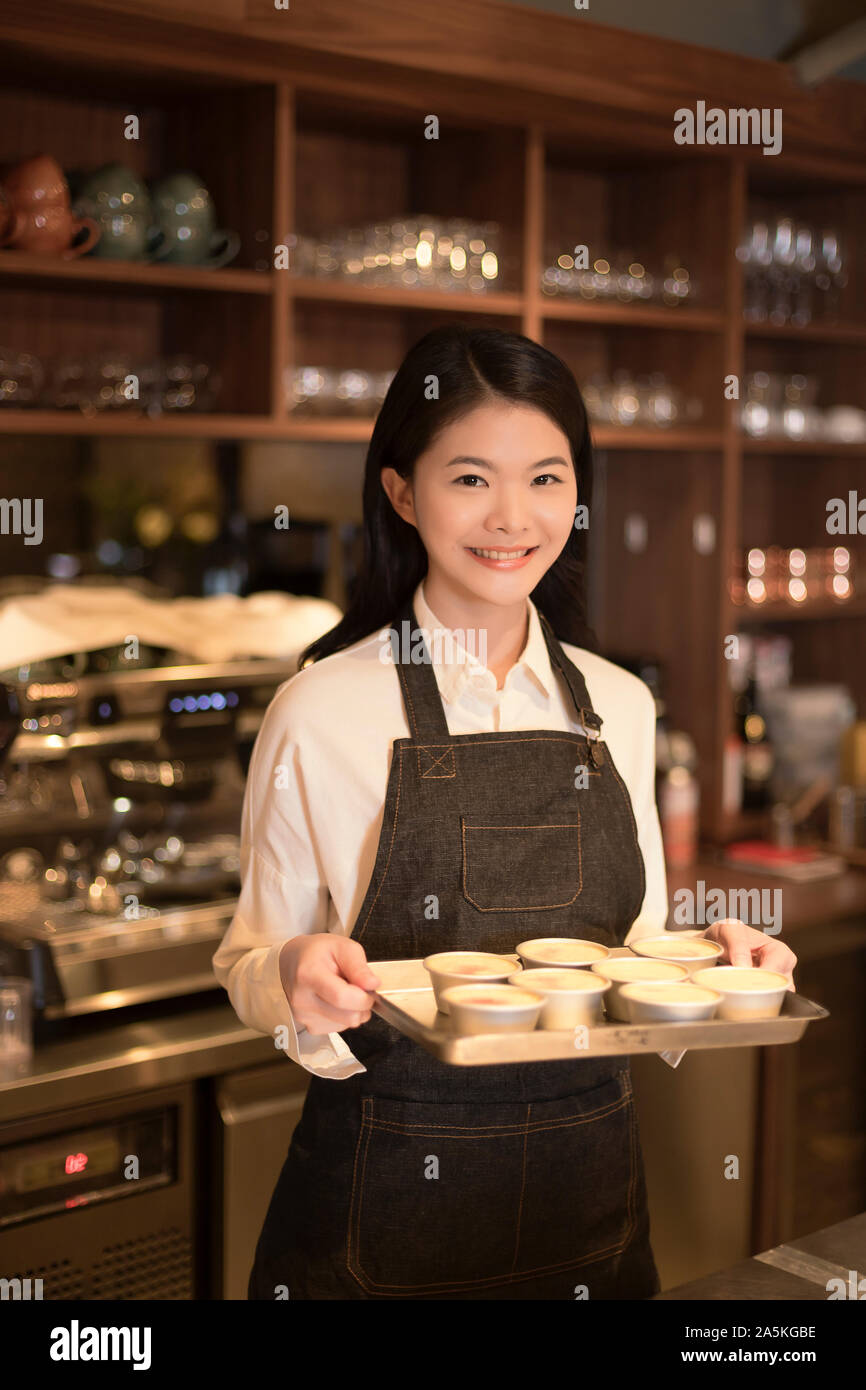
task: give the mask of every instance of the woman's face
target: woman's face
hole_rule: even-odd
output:
[[[417,459],[413,480],[404,480],[392,469],[383,469],[382,482],[399,516],[417,528],[429,559],[428,578],[436,588],[446,588],[456,598],[508,605],[524,601],[564,549],[574,523],[577,500],[577,484],[567,437],[543,411],[502,402],[482,406],[442,430],[430,449]],[[493,550],[493,558],[477,553]]]

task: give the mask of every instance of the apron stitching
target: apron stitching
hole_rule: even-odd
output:
[[[361,1197],[363,1193],[366,1173],[367,1156],[372,1132],[372,1099],[364,1098],[362,1102],[362,1119],[356,1149],[351,1198],[347,1247],[347,1267],[351,1268],[353,1235],[359,1251],[360,1241]],[[358,1155],[360,1151],[362,1137],[364,1141],[364,1152],[361,1177],[361,1186],[356,1210],[355,1197]],[[353,1218],[357,1229],[353,1232]],[[355,1259],[359,1258],[356,1254]]]
[[[387,877],[394,846],[399,815],[402,780],[403,761],[402,750],[399,749],[397,786],[391,835],[387,858],[382,872],[382,876],[374,897],[370,905],[360,931],[356,935],[353,931],[356,940],[360,940],[365,930],[371,914],[381,892]]]
[[[466,1280],[425,1284],[378,1284],[362,1271],[367,1284],[354,1271],[350,1271],[360,1285],[368,1291],[374,1292],[379,1289],[434,1290],[442,1292],[470,1287],[490,1286],[495,1287],[523,1282],[542,1274],[560,1272],[593,1262],[601,1258],[621,1253],[627,1241],[627,1237],[613,1244],[573,1260],[570,1259],[549,1265],[537,1267],[511,1275],[490,1275],[477,1280]]]
[[[515,1273],[519,1251],[520,1233],[525,1186],[526,1170],[526,1158],[531,1110],[531,1102],[527,1106],[526,1123],[524,1133],[524,1140],[522,1162],[522,1171],[520,1195],[517,1218],[514,1257],[513,1259],[511,1273]]]
[[[641,876],[641,888],[635,911],[635,918],[640,909],[646,890],[646,879],[645,866],[637,835],[635,818],[629,795],[613,763],[613,759],[608,759],[612,771],[621,791],[628,813],[630,826],[637,853]]]
[[[582,891],[582,851],[580,831],[580,815],[577,811],[578,822],[538,826],[520,825],[503,827],[491,826],[466,826],[466,817],[461,817],[461,831],[463,854],[463,895],[478,910],[482,912],[554,910],[569,905],[575,901]],[[468,855],[467,830],[484,829],[547,829],[550,828],[578,828],[577,856],[579,881],[577,890],[570,899],[560,903],[527,906],[522,904],[484,907],[470,894],[467,882]]]
[[[441,747],[441,745],[418,745],[417,746],[417,755],[419,775],[423,778],[456,778],[456,768],[454,762],[453,749],[447,748],[437,757],[432,756],[434,747]],[[421,761],[422,752],[427,754],[431,761],[431,765],[427,770],[422,770]],[[444,760],[451,752],[450,770],[445,770]],[[442,768],[441,773],[433,770],[438,767]]]
[[[454,1139],[476,1137],[483,1139],[512,1137],[525,1132],[526,1124],[507,1125],[469,1126],[424,1124],[420,1123],[415,1127],[405,1127],[381,1117],[369,1119],[370,1128],[416,1138],[448,1138],[442,1131],[462,1131],[453,1135]],[[629,1097],[621,1097],[618,1101],[612,1102],[584,1115],[568,1117],[558,1120],[536,1120],[528,1126],[531,1133],[539,1133],[552,1129],[573,1127],[608,1116],[627,1106]]]
[[[364,1098],[362,1102],[363,1116],[356,1150],[349,1218],[350,1237],[347,1248],[347,1268],[363,1289],[375,1293],[378,1289],[435,1290],[440,1292],[485,1286],[493,1287],[522,1282],[537,1275],[575,1268],[603,1257],[621,1252],[631,1235],[634,1225],[632,1191],[634,1183],[634,1116],[631,1117],[631,1132],[632,1178],[629,1190],[628,1208],[631,1218],[628,1230],[624,1238],[610,1246],[601,1248],[575,1260],[567,1260],[515,1274],[513,1264],[510,1276],[490,1275],[477,1280],[443,1281],[427,1284],[384,1284],[373,1280],[360,1265],[360,1223],[369,1141],[374,1128],[385,1129],[382,1119],[375,1120],[373,1098]],[[568,1127],[598,1116],[605,1112],[612,1113],[628,1104],[624,1097],[616,1104],[563,1124],[555,1123],[533,1126],[533,1133],[549,1128]],[[367,1131],[361,1177],[361,1189],[356,1205],[357,1160],[364,1129]],[[354,1258],[359,1274],[352,1267],[352,1249],[351,1234],[353,1217],[356,1228],[355,1237],[356,1251]],[[524,1175],[525,1167],[526,1136],[530,1127],[530,1103],[524,1128]],[[522,1188],[519,1217],[522,1213],[523,1193]],[[422,1138],[427,1136],[418,1134],[411,1136]],[[443,1126],[431,1126],[431,1128],[448,1128]],[[521,1132],[519,1127],[511,1133]]]

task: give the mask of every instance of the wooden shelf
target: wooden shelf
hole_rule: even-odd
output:
[[[106,259],[84,258],[66,260],[18,251],[0,248],[0,275],[23,280],[41,280],[52,284],[73,283],[92,283],[142,289],[166,289],[257,294],[270,295],[275,273],[226,267],[216,270],[199,267],[191,267]]]
[[[813,370],[832,382],[834,399],[861,403],[866,325],[866,273],[852,256],[844,309],[852,321],[797,326],[748,323],[743,314],[745,268],[735,255],[750,217],[788,212],[810,226],[834,226],[852,247],[866,217],[866,161],[856,135],[866,121],[866,98],[856,83],[826,83],[810,93],[792,93],[786,67],[660,41],[532,12],[516,66],[505,39],[490,35],[485,5],[466,0],[439,15],[450,42],[431,48],[400,37],[397,0],[381,0],[371,32],[362,36],[322,15],[300,29],[262,15],[247,23],[196,0],[178,21],[169,11],[145,23],[118,1],[48,0],[48,18],[7,5],[0,32],[14,47],[9,83],[0,94],[0,161],[14,163],[32,149],[51,150],[69,171],[122,162],[145,182],[173,169],[193,168],[212,193],[220,225],[238,231],[244,267],[264,263],[296,231],[382,222],[411,211],[498,223],[503,291],[427,290],[229,266],[219,270],[85,258],[68,262],[0,249],[4,346],[47,361],[114,353],[142,362],[184,353],[208,363],[221,381],[220,411],[147,417],[122,411],[100,414],[0,407],[0,436],[10,458],[28,453],[11,436],[369,443],[372,417],[295,415],[285,406],[286,377],[301,363],[393,371],[419,336],[440,321],[490,324],[522,334],[559,356],[579,382],[625,369],[638,377],[660,371],[683,395],[705,401],[704,420],[668,430],[593,425],[592,442],[611,457],[599,508],[598,634],[606,650],[650,655],[663,665],[670,720],[693,736],[699,753],[704,833],[718,831],[730,705],[723,640],[733,625],[796,624],[798,674],[828,683],[850,670],[852,692],[866,702],[866,657],[820,620],[866,616],[866,596],[839,603],[734,608],[727,593],[728,567],[744,536],[797,536],[805,515],[817,527],[827,499],[854,486],[866,445],[749,438],[722,404],[726,376]],[[544,293],[540,269],[578,237],[601,252],[630,248],[650,268],[674,254],[688,267],[699,296],[680,304],[592,301]],[[770,161],[751,148],[674,149],[669,114],[682,101],[683,73],[709,104],[723,105],[734,77],[745,105],[785,107],[785,150]],[[425,112],[444,112],[448,138],[419,146]],[[646,548],[631,552],[622,540],[632,512],[646,520]],[[125,142],[118,111],[146,111],[138,141]],[[695,517],[714,518],[715,545],[695,549]]]
[[[742,445],[744,453],[786,456],[814,456],[823,455],[835,457],[857,457],[866,456],[866,441],[848,442],[812,440],[791,440],[776,438],[755,438],[744,434]]]
[[[866,618],[866,597],[855,596],[849,600],[840,602],[829,599],[806,601],[799,606],[783,601],[774,601],[759,606],[730,604],[730,610],[736,621],[744,625],[757,625],[765,623],[822,621],[837,618]]]
[[[285,438],[285,426],[282,421],[261,415],[237,415],[197,412],[183,412],[151,418],[132,412],[118,411],[89,415],[74,411],[7,409],[0,408],[0,434],[62,436],[127,436],[164,438],[189,437],[214,439]]]
[[[520,294],[495,291],[479,293],[405,288],[397,286],[375,286],[351,283],[339,278],[292,276],[288,277],[289,295],[296,300],[314,300],[333,303],[362,304],[387,308],[472,311],[480,313],[520,316],[524,310],[524,300]]]
[[[802,326],[797,326],[788,324],[782,325],[744,321],[744,331],[747,337],[784,340],[793,343],[800,341],[806,343],[846,344],[866,346],[866,325],[837,323],[825,323],[817,322]]]
[[[721,429],[637,429],[630,427],[620,428],[606,426],[592,428],[591,432],[595,448],[611,450],[684,451],[717,450],[722,448],[724,436]]]
[[[369,442],[374,422],[368,417],[272,416],[187,412],[150,418],[136,412],[110,411],[94,415],[71,411],[0,408],[0,434],[43,435],[141,436],[198,435],[202,437],[231,439],[260,438],[330,442]],[[592,430],[594,448],[612,451],[714,451],[722,448],[723,434],[716,430],[639,430],[604,427]]]
[[[680,331],[721,332],[725,326],[725,316],[722,311],[705,310],[682,306],[668,308],[643,304],[614,304],[589,301],[575,301],[565,298],[541,296],[541,318],[632,327],[675,329]]]

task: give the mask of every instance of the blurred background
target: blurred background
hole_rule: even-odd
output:
[[[260,1215],[256,1164],[278,1162],[303,1099],[304,1073],[290,1094],[270,1043],[243,1030],[214,986],[209,960],[231,916],[238,879],[238,817],[246,767],[264,708],[306,643],[336,622],[356,583],[361,554],[361,475],[373,419],[399,361],[427,329],[455,319],[529,334],[565,359],[585,394],[597,457],[590,527],[589,615],[603,654],[641,675],[657,699],[657,795],[671,890],[784,891],[783,937],[799,955],[798,991],[832,1011],[798,1046],[689,1053],[677,1071],[638,1057],[635,1073],[665,1288],[714,1272],[769,1245],[852,1217],[866,1206],[863,987],[866,970],[866,354],[866,41],[859,3],[596,4],[587,15],[561,3],[463,5],[475,42],[449,38],[450,7],[431,50],[396,31],[387,7],[362,42],[341,19],[341,0],[293,5],[285,26],[268,4],[65,5],[53,29],[8,3],[0,22],[8,52],[0,108],[0,976],[29,982],[7,998],[6,1091],[18,1106],[0,1143],[0,1246],[11,1269],[67,1246],[66,1211],[91,1206],[83,1255],[67,1263],[65,1297],[241,1297]],[[673,111],[696,104],[784,110],[784,151],[674,143]],[[150,1193],[126,1203],[128,1251],[121,1266],[105,1261],[100,1211],[114,1160],[134,1138],[148,1148]],[[746,1182],[707,1211],[696,1176],[730,1143],[732,1124],[748,1157]],[[177,1176],[197,1143],[212,1164],[205,1200]],[[101,1038],[100,1068],[71,1084],[68,1049]],[[164,1055],[199,1059],[139,1073],[134,1055],[157,1036]],[[91,1143],[97,1167],[65,1169],[66,1186],[44,1174]],[[14,1187],[11,1155],[30,1164],[32,1187]],[[170,1193],[171,1220],[153,1225],[158,1195]]]

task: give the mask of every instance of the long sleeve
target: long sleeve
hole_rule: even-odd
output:
[[[644,687],[646,697],[641,699],[640,724],[638,735],[639,761],[637,775],[630,790],[637,828],[639,845],[644,859],[646,882],[645,896],[637,917],[626,937],[627,945],[640,938],[664,932],[668,914],[666,872],[661,831],[655,797],[655,753],[656,719],[655,705],[648,688]]]
[[[313,1074],[338,1080],[365,1069],[338,1034],[311,1034],[296,1025],[281,982],[279,958],[284,942],[298,935],[329,930],[329,893],[305,787],[301,749],[290,734],[292,697],[288,686],[283,686],[268,709],[257,739],[250,765],[243,806],[241,836],[241,890],[234,918],[213,958],[214,974],[227,991],[237,1016],[251,1028],[270,1035],[287,1056]]]

